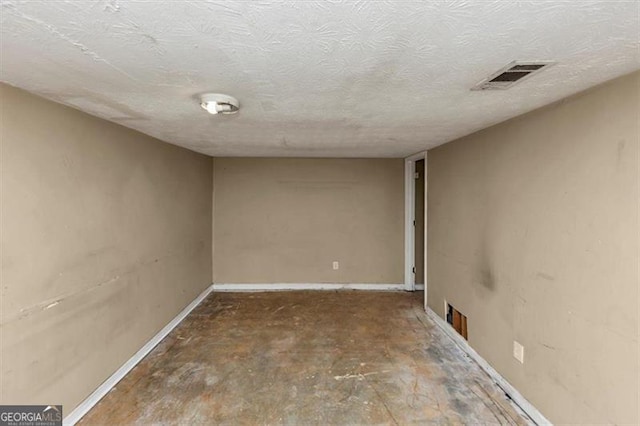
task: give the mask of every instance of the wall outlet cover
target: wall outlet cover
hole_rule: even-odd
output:
[[[333,261],[333,266],[332,264],[333,270],[338,270],[339,268],[339,262],[337,261]]]
[[[514,340],[513,343],[513,355],[520,363],[524,363],[524,349],[523,345],[518,342]]]

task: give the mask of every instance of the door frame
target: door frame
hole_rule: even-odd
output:
[[[406,291],[416,291],[414,267],[415,247],[414,225],[415,215],[415,162],[424,158],[425,165],[424,170],[425,175],[424,196],[425,209],[424,228],[424,239],[425,243],[424,254],[424,277],[425,305],[427,294],[427,193],[427,150],[405,158],[405,252],[405,272],[404,285]]]

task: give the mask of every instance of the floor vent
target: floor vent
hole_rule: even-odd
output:
[[[467,317],[462,314],[451,305],[447,303],[447,312],[446,319],[449,324],[466,340],[468,340],[467,321]]]
[[[548,61],[525,62],[521,61],[514,61],[480,82],[473,87],[472,90],[502,90],[507,89],[514,85],[554,64],[554,62]]]

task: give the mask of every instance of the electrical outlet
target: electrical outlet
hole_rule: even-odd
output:
[[[524,363],[524,349],[523,345],[518,342],[514,340],[513,343],[513,355],[520,363]]]
[[[339,262],[337,261],[333,261],[333,266],[332,264],[333,270],[338,270],[339,268]]]

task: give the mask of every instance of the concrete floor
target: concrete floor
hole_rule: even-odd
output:
[[[197,308],[95,407],[80,421],[82,425],[131,424],[397,424],[418,423],[525,424],[529,423],[484,372],[428,319],[422,308],[422,293],[339,292],[213,293]]]

